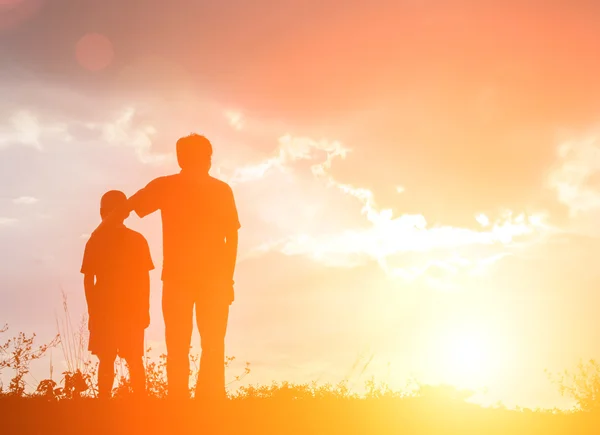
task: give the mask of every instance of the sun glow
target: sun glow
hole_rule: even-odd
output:
[[[488,334],[482,331],[472,330],[465,330],[461,331],[453,331],[445,335],[439,344],[439,350],[440,356],[438,369],[443,382],[462,388],[481,389],[489,386],[494,381],[494,377],[501,362],[500,343]]]
[[[452,347],[449,352],[449,365],[451,371],[462,377],[466,375],[479,375],[484,372],[489,364],[489,354],[483,341],[477,337],[471,336],[465,336],[461,337],[457,337],[451,345]]]

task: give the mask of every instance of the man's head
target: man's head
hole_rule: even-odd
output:
[[[205,137],[194,133],[179,139],[176,144],[177,157],[180,168],[184,170],[208,172],[211,166],[212,150],[212,146],[209,140]]]
[[[122,210],[122,214],[120,216],[116,216],[118,223],[123,223],[123,221],[129,217],[129,212],[125,211],[127,208],[127,199],[126,195],[122,192],[117,190],[112,190],[104,194],[101,199],[100,210],[101,217],[103,220],[108,216],[115,210],[119,211]]]

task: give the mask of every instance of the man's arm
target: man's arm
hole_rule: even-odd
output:
[[[115,209],[107,216],[106,216],[98,226],[96,231],[105,226],[110,226],[122,220],[123,216],[128,216],[133,211],[141,218],[142,218],[158,210],[161,206],[163,187],[163,178],[157,178],[149,183],[147,186],[141,189],[129,198],[122,206]]]
[[[148,243],[142,235],[140,238],[140,260],[142,265],[141,269],[142,271],[140,283],[141,293],[140,306],[143,311],[143,320],[142,318],[144,328],[148,327],[150,323],[150,276],[149,272],[154,269],[154,265],[152,259]]]
[[[225,228],[225,252],[224,265],[225,279],[230,279],[230,303],[234,301],[233,279],[237,260],[238,242],[238,231],[240,226],[237,209],[233,193],[230,186],[227,185],[226,195],[224,197],[225,212],[224,216]]]
[[[225,250],[226,272],[228,277],[230,276],[232,280],[234,275],[237,257],[238,243],[238,234],[237,230],[233,231],[226,236]]]
[[[84,274],[84,286],[86,301],[88,309],[88,317],[90,317],[95,308],[94,307],[94,299],[93,292],[95,285],[95,275],[91,274]]]
[[[225,257],[226,277],[231,277],[231,284],[230,305],[234,300],[234,292],[233,287],[234,281],[233,279],[236,265],[238,245],[238,231],[236,230],[227,234],[226,238],[225,249]]]
[[[114,208],[100,223],[96,229],[96,231],[106,226],[113,226],[118,223],[122,221],[124,216],[127,218],[133,209],[133,203],[129,199],[120,206]]]

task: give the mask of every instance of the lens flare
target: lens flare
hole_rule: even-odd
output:
[[[79,64],[84,68],[90,71],[99,71],[104,69],[110,65],[114,56],[114,52],[112,43],[106,36],[95,33],[89,33],[82,37],[78,42],[76,46],[76,57]]]

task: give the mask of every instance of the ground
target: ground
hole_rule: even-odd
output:
[[[275,399],[243,399],[229,400],[219,405],[193,402],[178,403],[155,399],[137,401],[121,399],[103,402],[93,399],[68,400],[50,402],[40,398],[0,398],[0,412],[3,421],[0,432],[8,434],[58,434],[73,433],[90,435],[94,434],[221,434],[424,434],[428,435],[445,434],[451,435],[540,434],[600,434],[600,413],[569,412],[561,413],[486,409],[459,401],[433,401],[417,397],[397,399],[309,399],[297,400]]]

